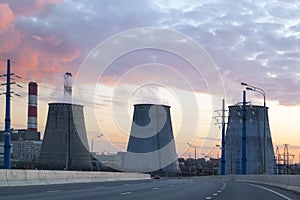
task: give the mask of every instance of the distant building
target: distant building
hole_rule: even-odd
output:
[[[100,169],[103,171],[119,171],[123,169],[124,167],[124,161],[126,154],[126,152],[117,152],[117,154],[97,154],[93,156],[100,162]]]
[[[11,134],[11,167],[14,168],[34,168],[36,167],[36,163],[40,153],[41,145],[42,141],[40,139],[40,132],[24,129],[11,129],[10,136]],[[4,131],[0,131],[0,168],[4,167],[3,166],[4,150]]]
[[[10,131],[11,137],[11,141],[19,141],[24,140],[28,141],[29,140],[36,141],[40,141],[40,132],[28,130],[26,129],[11,129],[11,133]],[[0,131],[0,141],[4,141],[4,131]]]
[[[39,157],[40,152],[42,143],[42,141],[13,141],[12,144],[13,153],[12,156],[15,161],[16,161],[37,162]]]

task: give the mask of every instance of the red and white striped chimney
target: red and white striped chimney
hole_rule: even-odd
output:
[[[28,85],[28,130],[37,131],[37,92],[38,86],[36,82],[30,82]]]

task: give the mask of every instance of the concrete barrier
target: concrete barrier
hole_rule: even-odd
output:
[[[70,183],[75,183],[98,182],[114,181],[123,180],[142,180],[151,178],[149,174],[127,173],[103,172],[89,172],[67,171],[61,171],[39,170],[6,170],[0,169],[0,187],[16,186],[35,185],[63,184]]]
[[[7,175],[7,179],[6,179],[9,186],[23,186],[27,185],[26,178],[26,174],[24,170],[8,170],[6,171]]]
[[[42,170],[24,170],[24,172],[26,175],[26,182],[27,184],[25,185],[46,185],[48,184],[46,180],[45,172]]]
[[[9,186],[7,182],[7,170],[0,170],[0,187],[5,187]]]
[[[44,171],[45,175],[47,184],[59,184],[72,183],[73,176],[74,175],[72,174],[77,172],[67,171],[56,171],[46,170]]]

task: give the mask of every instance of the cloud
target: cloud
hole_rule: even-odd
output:
[[[14,19],[14,14],[12,10],[10,8],[8,4],[0,4],[0,31],[3,31],[7,29],[10,24],[11,24]]]
[[[21,1],[17,0],[10,0],[8,1],[4,0],[0,0],[0,4],[2,2],[7,2],[9,6],[13,11],[15,13],[18,15],[23,16],[28,16],[32,14],[38,14],[38,16],[43,17],[41,16],[46,16],[52,13],[54,5],[54,4],[63,2],[63,0],[25,0]]]
[[[296,88],[300,86],[299,77],[300,47],[300,2],[295,0],[287,1],[250,2],[245,0],[235,2],[228,0],[216,0],[205,2],[195,0],[185,1],[175,0],[169,1],[157,0],[153,1],[125,0],[111,1],[107,0],[97,1],[71,0],[67,1],[57,0],[28,0],[24,1],[12,0],[8,1],[0,0],[0,13],[6,12],[6,15],[0,15],[0,40],[1,44],[0,57],[5,58],[10,57],[27,67],[17,67],[26,76],[33,75],[41,79],[50,81],[56,78],[56,74],[71,71],[74,75],[87,54],[102,41],[114,34],[130,29],[151,26],[169,28],[186,34],[194,39],[207,50],[218,67],[224,80],[226,92],[230,102],[235,104],[236,96],[240,96],[241,88],[238,82],[245,81],[257,85],[265,89],[268,95],[268,99],[281,102],[282,104],[299,105],[298,99],[300,98]],[[104,78],[110,85],[132,66],[151,61],[150,56],[141,57],[137,51],[135,56],[130,55],[108,72]],[[172,66],[180,72],[187,74],[188,79],[194,84],[202,82],[205,77],[193,77],[189,67],[163,54],[165,60],[156,54],[152,55],[159,57],[158,61]],[[197,91],[206,92],[205,85],[197,87]],[[177,88],[181,84],[171,81]],[[133,77],[132,82],[140,77]]]

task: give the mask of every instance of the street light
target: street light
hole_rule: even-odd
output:
[[[264,132],[263,134],[264,144],[264,150],[263,155],[264,153],[263,169],[263,173],[266,174],[267,169],[266,164],[266,95],[264,90],[255,86],[253,86],[243,82],[241,82],[242,87],[243,86],[247,86],[246,89],[247,90],[257,92],[263,95],[264,101],[264,115],[263,119],[264,125],[264,130],[263,128]]]
[[[94,138],[99,138],[103,136],[103,134],[99,134],[101,135],[97,135],[92,137],[91,148],[91,153],[93,153],[93,144]]]

